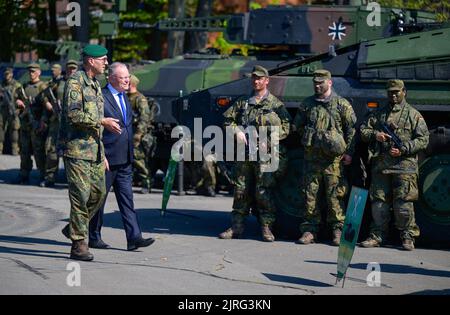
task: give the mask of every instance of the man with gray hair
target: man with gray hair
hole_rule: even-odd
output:
[[[155,240],[151,238],[143,239],[133,201],[132,180],[133,148],[132,109],[125,92],[129,89],[130,75],[126,65],[116,62],[109,67],[108,85],[102,91],[104,99],[104,116],[109,117],[118,121],[120,128],[120,133],[116,134],[106,129],[103,133],[103,141],[107,163],[106,174],[106,195],[113,186],[122,218],[126,234],[127,242],[127,251],[135,250],[140,247],[145,247],[151,245]],[[103,217],[105,202],[103,205],[92,219],[89,226],[89,247],[96,248],[107,249],[111,247],[101,239],[101,230],[103,222]]]

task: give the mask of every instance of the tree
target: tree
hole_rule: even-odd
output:
[[[436,13],[438,21],[446,21],[450,18],[449,14],[450,10],[450,0],[437,1],[433,0],[379,0],[380,5],[387,7],[393,7],[410,9],[414,9],[425,10]]]
[[[180,31],[171,31],[168,35],[168,54],[170,59],[175,56],[180,55],[184,52],[184,32]],[[184,0],[169,0],[169,18],[184,18],[185,14]]]
[[[197,51],[204,48],[206,46],[208,39],[208,32],[188,32],[186,38],[186,44],[185,51],[190,52]],[[195,17],[207,17],[211,15],[212,7],[213,0],[199,0],[197,6],[196,10]]]
[[[158,60],[162,58],[162,40],[161,32],[154,29],[126,29],[119,27],[118,37],[114,39],[114,50],[113,59],[124,61],[138,61],[144,59],[151,59]],[[159,20],[167,17],[167,0],[128,0],[126,12],[120,13],[120,26],[125,22],[131,22],[140,24],[153,25]]]
[[[31,6],[22,6],[16,1],[9,0],[7,1],[0,1],[0,36],[2,43],[2,47],[0,50],[0,60],[8,62],[13,60],[13,57],[16,52],[26,50],[29,46],[30,40],[34,33],[29,31],[28,22],[31,12]]]

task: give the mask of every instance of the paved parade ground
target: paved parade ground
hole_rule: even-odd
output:
[[[216,235],[228,227],[232,198],[223,195],[213,198],[192,195],[171,197],[166,217],[161,217],[159,211],[162,193],[158,190],[148,195],[135,194],[135,204],[144,234],[157,239],[152,246],[127,253],[125,236],[114,195],[110,194],[105,211],[103,239],[114,248],[107,250],[92,249],[94,262],[73,264],[69,259],[70,241],[64,238],[60,231],[67,222],[69,211],[68,193],[65,184],[59,184],[53,189],[38,187],[36,171],[31,186],[18,186],[10,183],[18,174],[19,157],[0,156],[0,294],[153,294],[176,295],[249,295],[380,294],[450,294],[450,252],[446,250],[435,250],[420,248],[410,253],[393,248],[356,249],[344,288],[334,286],[336,269],[337,248],[326,244],[303,246],[295,244],[293,240],[278,240],[273,243],[261,242],[258,224],[253,217],[248,222],[244,239],[236,240],[219,240]],[[369,276],[368,263],[380,263],[380,286],[370,287],[365,279],[378,279]]]

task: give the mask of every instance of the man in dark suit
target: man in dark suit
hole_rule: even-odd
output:
[[[126,65],[116,62],[109,67],[108,85],[102,91],[104,99],[104,113],[105,117],[112,117],[121,127],[120,133],[114,133],[105,129],[103,133],[103,141],[107,163],[106,174],[106,190],[107,194],[113,186],[122,218],[127,239],[127,250],[134,250],[140,247],[145,247],[150,245],[154,242],[153,238],[143,238],[140,229],[136,212],[134,208],[132,184],[133,143],[132,120],[132,109],[126,95],[126,91],[129,87],[130,75]],[[101,228],[103,223],[104,203],[95,216],[91,219],[89,227],[89,247],[104,249],[111,247],[101,239]]]

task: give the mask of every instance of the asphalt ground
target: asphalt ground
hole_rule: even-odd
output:
[[[105,211],[103,239],[114,248],[108,250],[90,249],[95,257],[94,262],[78,262],[74,266],[69,258],[70,242],[60,232],[69,217],[69,202],[66,184],[58,184],[54,189],[37,187],[37,171],[32,172],[32,185],[23,186],[11,184],[18,174],[19,157],[1,155],[0,160],[0,294],[133,294],[194,296],[199,295],[241,296],[254,295],[260,296],[297,295],[450,294],[450,251],[420,248],[409,253],[394,247],[367,249],[357,248],[348,272],[344,288],[340,284],[335,286],[336,265],[338,248],[322,243],[307,246],[295,244],[293,240],[277,240],[272,243],[262,242],[257,221],[252,217],[248,219],[244,238],[237,240],[221,240],[216,236],[229,226],[232,198],[224,195],[213,198],[194,195],[172,196],[165,216],[160,215],[162,192],[157,190],[148,195],[134,194],[135,204],[144,236],[156,237],[156,242],[149,247],[132,252],[126,251],[126,239],[114,195],[110,193]],[[378,263],[381,270],[378,278],[373,276],[370,263]],[[368,277],[379,281],[378,286],[370,286],[367,281]]]

